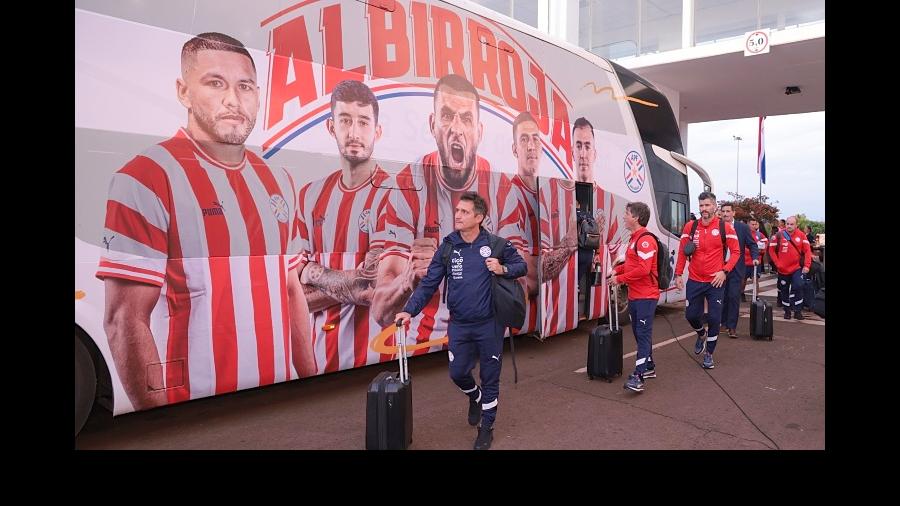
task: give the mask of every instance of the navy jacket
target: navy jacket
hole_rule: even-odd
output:
[[[753,240],[752,233],[748,225],[738,220],[733,220],[733,225],[737,234],[739,243],[739,250],[741,257],[734,268],[734,272],[741,277],[745,276],[746,272],[746,268],[743,255],[746,247],[750,250],[752,260],[759,260],[759,254],[758,247],[755,240]]]
[[[484,260],[491,256],[490,245],[490,234],[482,228],[474,242],[468,243],[463,240],[458,230],[444,237],[444,242],[449,242],[452,246],[449,262],[450,271],[447,301],[451,321],[462,323],[482,322],[494,316],[492,293],[492,272],[488,270]],[[441,249],[439,246],[428,268],[427,273],[404,306],[403,311],[415,316],[421,311],[432,297],[447,274],[441,258]],[[504,278],[517,278],[526,274],[528,266],[508,240],[498,261],[509,269]]]

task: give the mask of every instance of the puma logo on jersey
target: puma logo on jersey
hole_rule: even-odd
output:
[[[453,249],[452,252],[459,256],[461,256],[461,250],[455,249]]]
[[[721,300],[717,299],[716,302],[717,304],[721,304]]]
[[[202,216],[224,216],[224,208],[222,204],[218,201],[213,201],[212,204],[215,207],[206,208],[202,208]]]
[[[638,320],[642,323],[641,324],[645,325],[646,324],[646,320],[642,320],[640,319]]]
[[[498,356],[496,355],[492,355],[491,358],[495,359],[499,362],[500,360]]]

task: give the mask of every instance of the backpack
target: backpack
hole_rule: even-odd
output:
[[[525,295],[521,285],[517,280],[498,276],[492,276],[492,294],[495,317],[504,327],[510,327],[519,329],[523,327],[525,319]],[[443,298],[445,304],[447,295],[450,269],[449,261],[453,243],[444,240],[441,251],[441,259],[446,271]],[[505,238],[491,234],[489,234],[491,257],[500,259],[507,242]]]
[[[599,227],[595,219],[591,215],[586,213],[579,221],[578,226],[578,248],[586,248],[595,249],[599,248],[600,240]]]
[[[634,242],[633,248],[636,254],[638,241],[642,238],[647,235],[651,236],[656,241],[657,249],[657,267],[655,275],[659,289],[664,290],[668,289],[671,283],[673,276],[672,268],[668,260],[668,255],[665,254],[666,248],[657,236],[648,231],[644,231]],[[651,275],[654,273],[651,270]]]

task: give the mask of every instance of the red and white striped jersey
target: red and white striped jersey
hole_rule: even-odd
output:
[[[371,178],[355,188],[347,188],[342,181],[340,169],[323,179],[308,183],[299,191],[300,244],[304,257],[329,269],[341,271],[355,271],[363,262],[368,250],[383,248],[383,244],[376,239],[376,222],[386,213],[389,190],[393,183],[384,184],[390,176],[377,165]],[[380,327],[371,315],[369,306],[347,304],[337,304],[324,310],[313,313],[311,318],[316,362],[320,373],[332,372],[389,360],[393,355],[374,353],[369,347],[369,338],[380,331]]]
[[[296,190],[287,171],[270,169],[260,158],[248,151],[240,164],[231,168],[215,161],[181,129],[174,137],[147,149],[114,174],[110,183],[104,237],[107,253],[101,257],[97,278],[120,278],[161,287],[159,299],[152,313],[150,327],[164,368],[169,402],[178,402],[288,380],[292,378],[287,283],[288,271],[299,263],[299,243],[296,236]]]
[[[539,191],[541,246],[544,254],[561,244],[568,231],[576,227],[575,199],[575,182],[552,178],[540,180]],[[563,332],[576,326],[578,321],[577,294],[577,254],[573,253],[569,257],[558,276],[553,279],[542,278],[541,294],[543,318],[542,336],[548,336]]]
[[[601,272],[607,272],[607,262],[623,252],[622,245],[630,241],[630,233],[624,225],[622,218],[627,202],[622,198],[616,198],[615,194],[607,191],[595,183],[594,190],[593,215],[602,231],[601,247],[594,261],[601,261]],[[609,292],[604,275],[602,285],[589,287],[591,300],[589,311],[586,317],[590,319],[598,318],[605,314],[603,310],[606,306]],[[608,255],[604,252],[604,248],[608,251]]]
[[[384,229],[379,231],[386,249],[385,256],[398,255],[407,258],[414,239],[426,237],[435,239],[438,248],[444,237],[453,232],[455,207],[464,191],[475,191],[484,198],[488,206],[488,215],[482,224],[486,230],[515,242],[522,243],[518,228],[517,201],[508,175],[501,173],[492,173],[489,162],[484,158],[476,157],[476,164],[468,182],[459,190],[451,188],[442,176],[439,152],[435,151],[425,156],[415,164],[406,166],[397,176],[397,187],[403,189],[390,199]],[[407,338],[419,342],[441,339],[447,335],[449,311],[441,301],[442,284],[422,312],[412,319]],[[413,354],[428,353],[428,349],[420,349]],[[432,347],[431,351],[441,349]]]
[[[514,175],[512,179],[513,193],[517,201],[518,226],[522,243],[514,245],[523,249],[532,256],[538,256],[540,252],[539,198],[537,189],[531,190],[519,175]],[[538,330],[538,323],[539,313],[538,306],[539,296],[531,297],[526,293],[525,320],[524,327],[515,333],[519,334],[533,332]],[[529,272],[525,275],[537,277],[538,272]]]

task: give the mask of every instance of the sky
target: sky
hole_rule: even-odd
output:
[[[815,221],[825,221],[825,111],[810,113],[766,117],[765,124],[766,181],[761,190],[778,209],[781,218],[800,213]],[[714,184],[714,192],[719,200],[730,199],[728,193],[737,190],[744,196],[756,196],[759,192],[759,179],[756,168],[757,160],[758,117],[690,124],[688,127],[687,156],[696,162],[708,172]],[[690,171],[691,212],[697,213],[698,207],[696,197],[701,191],[700,178]],[[742,137],[741,141],[734,141],[733,136]]]

